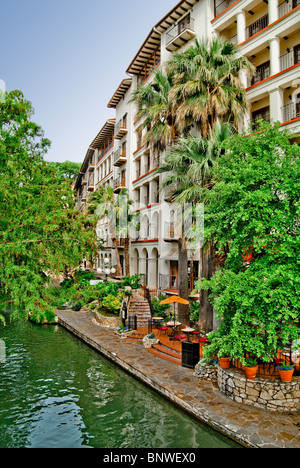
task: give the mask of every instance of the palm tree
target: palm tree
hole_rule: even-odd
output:
[[[205,190],[210,189],[212,185],[212,169],[222,151],[222,144],[231,134],[231,126],[227,123],[217,125],[214,132],[210,131],[210,139],[197,138],[191,134],[187,137],[180,138],[177,144],[173,146],[170,153],[165,157],[165,161],[158,170],[159,173],[165,173],[166,175],[162,184],[162,189],[169,188],[175,185],[175,188],[171,190],[171,200],[183,206],[187,203],[191,204],[195,208],[196,204],[204,201]],[[179,295],[185,299],[189,298],[188,289],[188,273],[187,269],[188,261],[186,239],[184,232],[178,246],[179,252],[178,261],[179,281]],[[213,309],[208,300],[209,295],[209,291],[200,291],[200,298],[199,323],[201,329],[211,331],[213,327]],[[214,258],[215,247],[213,242],[209,241],[205,245],[201,246],[201,277],[210,278],[214,271],[213,256]],[[182,305],[179,309],[179,318],[182,323],[186,323],[189,319],[189,309]]]
[[[143,128],[147,128],[147,133],[145,139],[145,143],[150,145],[154,152],[160,153],[166,150],[168,146],[173,144],[176,140],[178,136],[178,130],[175,123],[175,119],[173,114],[172,103],[169,96],[173,85],[173,79],[172,74],[165,74],[160,70],[154,74],[153,80],[149,83],[139,85],[132,96],[131,102],[135,102],[138,108],[136,116],[138,120],[143,119]]]
[[[168,96],[173,104],[172,112],[176,117],[176,124],[181,133],[187,124],[196,126],[200,131],[203,137],[208,139],[211,131],[213,131],[218,121],[223,122],[227,121],[237,126],[248,107],[244,85],[240,78],[241,72],[254,73],[254,66],[244,57],[238,55],[238,51],[233,44],[224,41],[218,37],[210,41],[195,41],[194,45],[184,52],[175,54],[167,66],[167,72],[173,76],[173,86]]]

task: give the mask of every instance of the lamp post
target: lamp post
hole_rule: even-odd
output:
[[[106,257],[104,260],[105,268],[104,267],[104,272],[106,276],[105,282],[106,281],[107,283],[108,279],[108,275],[117,273],[116,272],[116,269],[113,267],[109,266],[110,261],[109,258]],[[101,271],[102,273],[102,270]]]

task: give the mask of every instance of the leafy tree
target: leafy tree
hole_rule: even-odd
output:
[[[50,144],[49,140],[45,139],[42,129],[31,120],[33,112],[31,104],[25,100],[20,90],[5,94],[5,99],[0,102],[0,201],[1,205],[0,218],[0,309],[13,308],[15,316],[26,315],[30,312],[35,314],[39,320],[43,320],[51,308],[47,299],[47,290],[51,275],[61,274],[68,268],[77,268],[86,252],[94,250],[95,236],[92,219],[88,221],[74,207],[74,198],[69,184],[59,183],[53,171],[44,160],[44,156]]]
[[[76,179],[80,171],[81,167],[81,163],[78,163],[69,161],[66,161],[62,162],[50,162],[49,165],[52,168],[55,173],[58,179],[66,179],[70,181],[71,182],[75,182]]]
[[[218,242],[219,250],[229,244],[229,252],[223,269],[217,272],[210,281],[202,281],[199,287],[212,290],[211,301],[215,306],[222,323],[216,334],[212,335],[212,346],[207,348],[207,353],[220,349],[233,357],[242,359],[245,353],[249,353],[267,362],[272,361],[278,350],[300,337],[299,321],[300,317],[300,251],[299,232],[300,210],[300,147],[291,143],[288,134],[280,129],[280,123],[273,126],[262,124],[261,131],[251,136],[239,135],[228,140],[224,145],[224,151],[213,171],[214,188],[206,191],[206,235],[213,238]]]

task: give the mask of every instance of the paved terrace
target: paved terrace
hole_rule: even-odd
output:
[[[232,401],[220,392],[215,384],[201,380],[193,376],[194,371],[161,359],[149,353],[141,343],[124,340],[115,335],[114,331],[100,327],[96,322],[93,313],[68,311],[57,311],[59,323],[64,327],[119,366],[201,421],[245,446],[253,448],[300,448],[300,413],[286,414],[267,412],[252,407],[242,406]]]

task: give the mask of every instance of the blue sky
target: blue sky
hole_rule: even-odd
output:
[[[140,0],[115,1],[89,0],[11,0],[6,2],[2,0],[0,22],[0,79],[5,81],[7,92],[18,88],[24,93],[25,98],[31,101],[35,110],[34,121],[43,127],[46,137],[52,141],[52,146],[46,158],[50,161],[60,161],[69,160],[81,163],[89,145],[108,118],[114,117],[114,111],[107,108],[107,104],[119,84],[126,75],[125,71],[141,45],[154,25],[177,4],[178,0],[152,0],[148,2]]]

